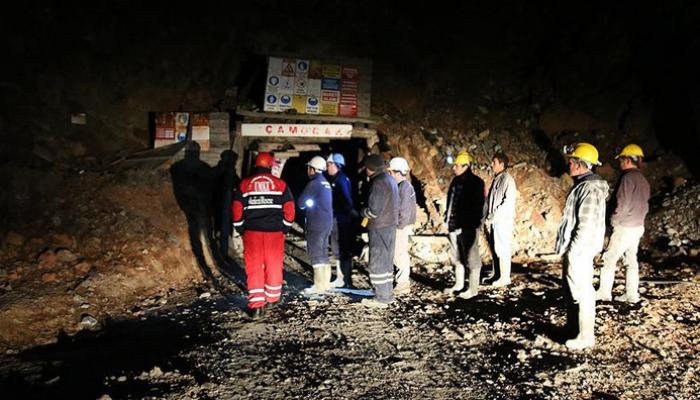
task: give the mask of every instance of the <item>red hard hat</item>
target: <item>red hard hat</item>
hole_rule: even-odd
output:
[[[257,155],[257,156],[255,160],[255,166],[257,167],[270,168],[273,166],[274,162],[274,158],[272,154],[268,152],[262,152]]]

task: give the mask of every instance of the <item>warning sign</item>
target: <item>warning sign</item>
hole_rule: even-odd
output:
[[[340,83],[340,79],[328,78],[323,78],[322,81],[321,86],[322,90],[334,90],[339,91],[341,86]]]
[[[210,141],[209,113],[193,113],[192,118],[192,140],[200,141]]]
[[[354,81],[358,81],[359,79],[359,68],[355,66],[343,66],[342,69],[341,79],[346,80]]]
[[[320,108],[320,114],[323,115],[338,115],[338,104],[336,103],[328,103],[322,102]]]
[[[270,112],[283,112],[294,107],[298,113],[333,115],[350,115],[355,114],[361,116],[368,115],[369,105],[369,81],[365,82],[371,75],[371,66],[360,61],[345,64],[341,62],[330,63],[317,60],[270,57],[268,61],[268,73],[266,79],[266,85],[263,111]],[[341,111],[340,104],[344,105]]]
[[[307,96],[294,95],[293,97],[292,108],[294,108],[297,112],[298,113],[306,113]]]
[[[175,138],[175,112],[164,112],[162,113],[157,113],[155,117],[155,123],[156,127],[155,132],[155,139],[158,140],[165,140],[163,139],[174,140]]]
[[[187,140],[187,133],[189,124],[189,120],[190,116],[189,113],[179,112],[175,114],[175,139],[179,142]]]
[[[293,77],[288,77],[284,76],[279,79],[281,80],[280,81],[278,91],[280,95],[286,94],[290,94],[290,95],[294,93],[295,83],[295,78]]]
[[[307,94],[308,84],[308,80],[306,77],[296,76],[294,83],[295,81],[294,94],[297,95],[305,95]]]
[[[340,98],[340,93],[336,91],[331,91],[323,90],[321,93],[321,101],[324,102],[334,103],[338,103]]]
[[[264,110],[264,111],[277,112],[279,111],[279,99],[277,95],[273,94],[267,94],[265,99]]]
[[[296,60],[292,59],[284,59],[282,62],[282,69],[281,74],[284,76],[293,77],[295,76],[295,72]]]
[[[300,77],[308,77],[309,70],[310,66],[310,64],[309,60],[297,60],[296,63],[296,76]]]
[[[323,69],[323,65],[320,61],[316,60],[312,60],[310,64],[309,72],[308,75],[309,79],[319,79],[319,80],[324,76],[322,75]]]
[[[309,96],[307,97],[306,106],[306,113],[309,114],[319,114],[320,109],[319,104],[320,106],[320,101],[318,97],[313,96]]]
[[[322,70],[322,74],[324,78],[331,78],[340,79],[341,77],[341,67],[340,65],[332,64],[323,64]]]
[[[292,96],[290,95],[281,95],[279,101],[279,110],[282,111],[292,108]]]
[[[319,79],[309,79],[308,82],[307,92],[308,94],[313,96],[320,97],[321,95],[321,80]]]

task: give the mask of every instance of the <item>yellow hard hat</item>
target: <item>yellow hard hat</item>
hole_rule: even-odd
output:
[[[622,156],[631,157],[644,157],[644,155],[643,151],[641,147],[635,144],[629,144],[625,146],[615,158],[624,157]]]
[[[583,143],[578,143],[573,146],[565,146],[565,152],[566,156],[580,159],[594,165],[601,165],[599,161],[599,154],[596,148],[592,145],[588,143],[582,142]]]
[[[455,164],[462,165],[467,165],[472,163],[473,159],[471,155],[465,150],[461,150],[456,156],[453,163]]]

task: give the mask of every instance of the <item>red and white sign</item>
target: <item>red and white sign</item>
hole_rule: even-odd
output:
[[[286,137],[318,137],[347,138],[351,137],[352,131],[352,125],[348,124],[275,124],[255,123],[245,124],[241,124],[241,136],[248,136]]]

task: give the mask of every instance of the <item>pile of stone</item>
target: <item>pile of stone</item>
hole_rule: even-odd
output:
[[[650,214],[647,224],[647,239],[650,243],[663,252],[676,255],[688,255],[693,257],[697,256],[700,250],[700,184],[690,182],[676,188],[672,191],[664,194],[657,209]]]

